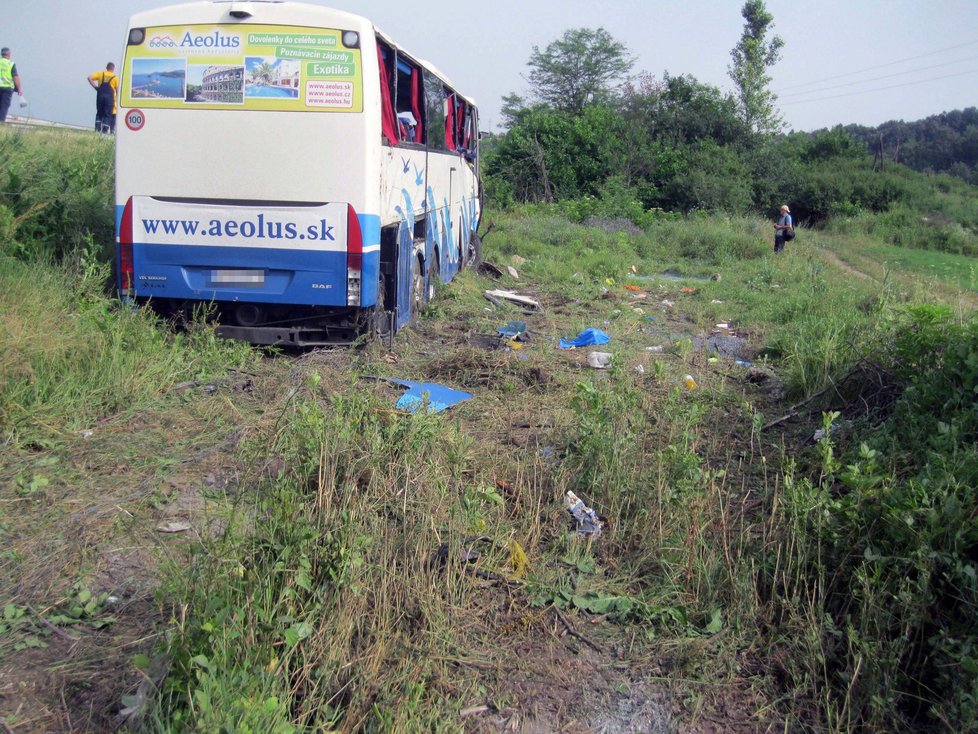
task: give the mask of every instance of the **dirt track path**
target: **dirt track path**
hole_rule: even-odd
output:
[[[822,249],[820,253],[832,264],[847,273],[863,280],[877,280],[870,275],[858,269],[841,259],[834,251],[827,249]]]

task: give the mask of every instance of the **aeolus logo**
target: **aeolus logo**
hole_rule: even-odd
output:
[[[147,45],[151,48],[172,48],[177,47],[178,44],[173,40],[173,38],[166,34],[161,34],[151,38]]]
[[[232,49],[240,47],[240,38],[236,35],[222,34],[218,29],[211,33],[195,35],[188,31],[183,36],[180,42],[180,48],[217,48]]]

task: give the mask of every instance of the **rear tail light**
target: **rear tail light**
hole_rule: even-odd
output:
[[[134,295],[133,231],[132,218],[132,199],[130,198],[125,205],[119,228],[119,237],[118,286],[123,297]]]
[[[362,233],[357,215],[352,206],[348,204],[347,239],[347,302],[349,306],[359,306],[361,301],[362,259]]]

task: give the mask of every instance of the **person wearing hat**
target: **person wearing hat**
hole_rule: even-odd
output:
[[[16,66],[10,57],[11,53],[9,48],[3,47],[0,51],[0,122],[5,122],[14,91],[22,97],[21,83]],[[27,103],[22,102],[22,106]]]
[[[774,249],[775,253],[783,251],[785,244],[787,231],[793,233],[793,222],[788,205],[785,204],[780,207],[780,217],[774,225],[775,231]]]

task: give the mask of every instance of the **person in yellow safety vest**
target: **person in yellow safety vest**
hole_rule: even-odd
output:
[[[11,53],[9,48],[5,47],[0,50],[0,122],[5,122],[14,91],[22,97],[22,90],[21,83],[16,66],[10,58]]]
[[[95,128],[99,133],[108,134],[115,133],[116,105],[118,89],[118,77],[114,72],[114,63],[110,62],[106,66],[105,71],[95,72],[87,78],[88,83],[97,91],[96,104],[96,113]]]

